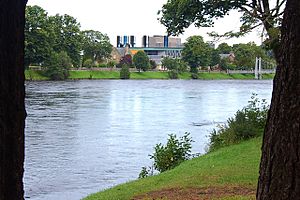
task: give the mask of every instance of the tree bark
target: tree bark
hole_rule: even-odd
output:
[[[278,66],[275,77],[271,105],[263,140],[262,155],[260,167],[260,175],[258,183],[257,196],[257,200],[289,200],[300,199],[300,11],[300,0],[288,0],[286,6],[282,25],[280,47],[280,53],[277,58]]]
[[[22,200],[24,195],[22,178],[23,180],[24,144],[24,135],[25,119],[26,115],[24,103],[25,94],[24,81],[24,34],[25,12],[26,0],[1,0],[0,3],[0,200]]]

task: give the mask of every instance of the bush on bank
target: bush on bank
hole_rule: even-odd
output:
[[[267,118],[267,114],[269,109],[265,99],[260,100],[257,98],[257,94],[253,94],[250,101],[248,101],[249,104],[242,109],[237,111],[234,117],[228,119],[227,124],[223,125],[219,125],[219,130],[214,129],[210,134],[210,140],[209,147],[208,151],[213,151],[222,147],[237,143],[241,141],[256,137],[261,136],[264,130]]]

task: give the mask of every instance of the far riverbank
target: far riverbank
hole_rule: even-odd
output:
[[[82,71],[78,70],[71,70],[70,73],[69,80],[96,79],[94,80],[105,79],[120,79],[119,71],[90,71],[86,70]],[[244,80],[248,80],[255,79],[254,74],[230,74],[219,72],[215,72],[207,73],[209,72],[198,73],[198,79],[203,80],[226,80],[231,79]],[[150,71],[148,72],[131,72],[130,79],[137,80],[142,80],[155,79],[166,80],[170,79],[167,72]],[[43,71],[35,70],[25,70],[25,79],[28,81],[36,81],[51,80],[46,76],[45,76]],[[186,72],[179,75],[179,79],[186,80],[191,80],[191,73]],[[262,79],[274,79],[274,74],[264,74]]]

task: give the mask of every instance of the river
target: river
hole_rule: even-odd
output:
[[[78,200],[87,195],[137,178],[142,166],[152,165],[148,155],[152,153],[155,144],[166,141],[168,134],[174,133],[179,136],[189,131],[193,139],[193,153],[204,153],[207,146],[209,132],[219,123],[223,123],[239,109],[246,105],[252,93],[257,93],[260,98],[266,99],[270,102],[272,87],[272,80],[249,80],[245,81],[237,80],[208,81],[194,80],[149,80],[145,81],[117,80],[84,80],[80,81],[42,82],[26,82],[26,104],[28,116],[26,121],[25,140],[25,197],[32,200]]]

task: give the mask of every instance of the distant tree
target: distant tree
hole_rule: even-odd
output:
[[[141,70],[146,71],[148,70],[150,63],[149,58],[145,52],[143,51],[138,51],[133,57],[133,62],[135,66],[139,71],[140,72]]]
[[[254,43],[248,43],[246,44],[237,44],[233,46],[233,50],[235,55],[235,59],[234,63],[239,67],[249,68],[248,69],[254,68],[255,64],[255,58],[257,57],[261,57],[265,60],[267,56],[265,50],[258,46]]]
[[[182,53],[182,59],[186,62],[188,63],[191,68],[191,71],[195,70],[200,66],[206,66],[210,64],[211,54],[212,48],[206,43],[204,41],[202,36],[192,36],[187,39],[187,41],[184,45],[184,47]]]
[[[50,80],[62,80],[66,79],[69,75],[68,69],[72,66],[72,61],[71,59],[66,52],[61,52],[59,53],[52,53],[49,60],[46,63],[45,61],[46,71],[46,75],[52,79]]]
[[[185,29],[193,24],[197,27],[210,27],[214,25],[214,19],[221,18],[229,14],[230,10],[237,10],[243,15],[240,17],[241,25],[239,31],[230,31],[223,34],[219,34],[215,32],[210,33],[210,35],[217,38],[222,37],[226,37],[226,38],[243,36],[250,32],[255,28],[263,26],[267,34],[268,39],[266,40],[266,44],[272,48],[275,52],[275,54],[278,54],[278,48],[280,33],[280,27],[282,20],[283,10],[286,0],[278,0],[271,4],[269,0],[242,0],[238,1],[226,0],[219,1],[213,0],[168,0],[166,4],[164,4],[161,11],[158,12],[162,14],[160,18],[160,22],[167,27],[167,32],[171,35],[177,35],[183,33]]]
[[[230,46],[226,43],[222,43],[218,46],[217,50],[219,53],[220,54],[228,54],[232,51],[232,47]]]
[[[69,55],[72,60],[72,64],[76,67],[80,66],[81,57],[80,52],[82,50],[83,38],[80,29],[80,24],[75,18],[71,16],[66,14],[62,16],[57,14],[57,15],[49,17],[49,22],[55,33],[55,40],[51,42],[55,43],[54,44],[54,48],[53,46],[55,52],[60,52],[64,51]]]
[[[126,55],[122,57],[121,57],[120,61],[117,65],[118,68],[120,68],[125,65],[126,66],[131,67],[133,66],[132,57],[130,54],[128,54]]]
[[[102,32],[91,30],[87,30],[89,31],[84,31],[82,32],[83,38],[83,45],[82,49],[84,50],[84,60],[87,59],[91,59],[94,61],[101,62],[108,58],[110,58],[112,50],[112,46],[109,40],[109,37],[105,34],[100,33]]]
[[[120,71],[120,79],[130,79],[130,71],[128,66],[124,65],[123,65],[121,70]]]
[[[175,59],[168,57],[164,57],[161,62],[162,62],[162,66],[167,69],[170,70],[177,70],[178,68],[178,64]]]
[[[230,69],[229,59],[227,58],[223,58],[222,60],[221,58],[219,65],[222,70],[225,70]]]
[[[163,67],[169,69],[167,70],[173,71],[179,73],[185,72],[187,69],[187,62],[186,64],[183,60],[179,59],[176,59],[168,57],[164,57],[162,60],[162,65]]]
[[[150,60],[150,66],[152,70],[156,69],[157,67],[157,65],[155,61],[154,60]]]
[[[188,64],[184,61],[182,59],[178,59],[178,57],[176,60],[178,68],[178,72],[181,73],[186,72],[188,68]]]
[[[220,52],[216,49],[212,49],[211,54],[211,60],[210,64],[211,66],[215,66],[219,64],[220,64],[221,59],[219,53]]]
[[[34,65],[39,65],[44,63],[49,56],[53,50],[53,45],[54,35],[53,30],[49,23],[47,13],[44,9],[38,6],[27,6],[26,9],[26,15],[25,13],[26,20],[24,32],[25,32],[25,66]]]
[[[93,62],[94,63],[92,59],[86,59],[83,63],[83,67],[90,68],[94,67],[93,66]]]

